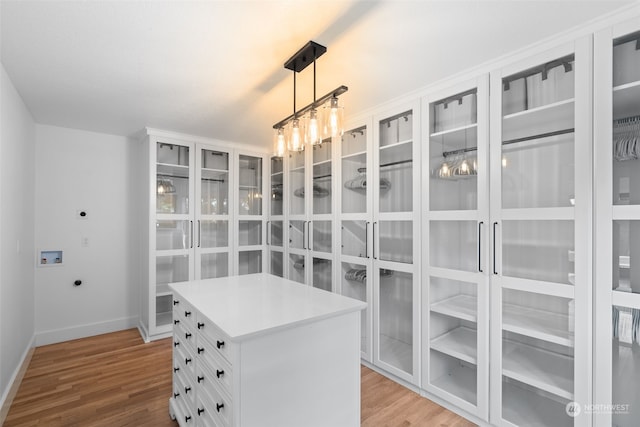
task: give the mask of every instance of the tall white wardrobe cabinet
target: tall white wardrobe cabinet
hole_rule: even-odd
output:
[[[595,182],[596,231],[595,240],[595,323],[596,339],[594,363],[595,403],[602,409],[595,412],[594,426],[632,427],[640,424],[640,183],[640,18],[636,17],[595,33],[594,43],[594,73],[595,85],[594,104],[595,170],[598,178]]]
[[[148,129],[140,144],[140,180],[144,193],[140,214],[142,255],[141,304],[140,330],[146,341],[170,336],[172,332],[172,311],[173,299],[168,284],[183,281],[261,272],[266,261],[264,224],[267,215],[262,197],[267,179],[266,156],[262,153],[234,148],[229,144]]]

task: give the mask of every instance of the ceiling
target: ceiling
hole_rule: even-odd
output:
[[[319,96],[343,84],[350,88],[344,96],[346,115],[362,111],[615,10],[635,1],[535,1],[513,0],[491,1],[416,1],[294,0],[138,1],[0,1],[1,28],[1,60],[12,81],[38,123],[132,137],[146,126],[231,141],[266,146],[272,143],[272,125],[293,112],[293,73],[283,68],[284,62],[310,39],[328,47],[327,53],[317,61],[317,92]],[[312,102],[312,67],[298,73],[298,108]]]

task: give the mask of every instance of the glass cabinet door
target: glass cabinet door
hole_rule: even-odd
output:
[[[424,121],[429,130],[429,138],[423,147],[422,160],[428,174],[428,202],[424,202],[423,225],[423,255],[426,267],[422,280],[423,286],[422,375],[424,388],[452,402],[483,419],[488,421],[488,309],[487,238],[488,206],[488,79],[486,75],[446,92],[430,95],[423,104],[429,121]]]
[[[191,250],[197,242],[194,233],[195,224],[190,215],[193,211],[193,149],[192,145],[163,142],[155,142],[156,170],[156,189],[155,198],[156,202],[155,239],[155,304],[151,310],[155,309],[155,325],[149,325],[153,332],[157,327],[170,326],[172,317],[171,292],[168,287],[169,283],[193,279],[193,271],[191,265]]]
[[[289,152],[289,215],[305,215],[306,211],[305,194],[305,151]]]
[[[491,339],[502,356],[493,377],[494,385],[501,393],[495,413],[503,420],[519,425],[533,422],[556,426],[573,425],[592,415],[571,413],[565,409],[572,401],[583,406],[590,402],[586,371],[589,348],[586,332],[578,333],[577,328],[584,327],[587,318],[577,319],[575,315],[587,312],[577,303],[585,304],[589,294],[587,242],[582,239],[591,231],[587,219],[590,206],[589,122],[588,73],[589,41],[584,39],[549,52],[542,62],[528,61],[494,79],[492,86],[496,99],[501,99],[501,113],[494,122],[500,131],[492,141],[492,189],[492,206],[491,232],[493,243],[492,279],[494,284],[493,317],[501,319],[500,329],[494,328]]]
[[[373,159],[374,171],[372,179],[373,211],[371,255],[373,259],[374,342],[373,363],[414,384],[418,384],[418,333],[420,329],[418,323],[418,264],[414,258],[419,240],[414,237],[418,227],[418,218],[420,202],[420,193],[416,191],[419,185],[419,171],[414,168],[413,159],[418,157],[419,151],[413,139],[418,135],[413,113],[417,105],[393,115],[383,116],[376,120],[375,147]]]
[[[229,192],[230,154],[226,152],[202,147],[196,160],[199,166],[197,175],[198,183],[199,203],[197,217],[196,234],[197,238],[196,253],[199,262],[196,267],[197,278],[202,279],[227,276],[229,272],[230,225],[229,204],[230,199]]]
[[[238,154],[238,192],[239,196],[238,205],[237,238],[238,256],[238,274],[250,274],[262,272],[263,243],[263,225],[264,221],[263,196],[263,161],[262,157]]]
[[[373,271],[371,253],[372,245],[370,241],[372,234],[372,186],[367,184],[373,174],[372,168],[367,169],[372,157],[370,153],[370,130],[366,125],[358,124],[343,134],[340,146],[340,156],[338,164],[341,178],[339,207],[340,229],[340,247],[339,252],[340,262],[337,266],[339,277],[339,287],[341,294],[368,303],[367,309],[361,311],[361,358],[372,363],[372,307]]]
[[[285,236],[284,229],[284,208],[285,204],[284,181],[284,160],[282,157],[272,156],[270,160],[270,183],[271,193],[269,201],[270,205],[269,214],[269,221],[267,221],[267,244],[269,253],[268,266],[269,272],[274,275],[281,277],[285,277],[284,260],[284,240]]]
[[[640,350],[640,336],[638,322],[640,317],[640,198],[640,51],[637,44],[640,39],[640,26],[636,18],[596,33],[594,62],[598,75],[602,77],[597,83],[594,99],[595,114],[599,120],[594,120],[595,170],[599,173],[596,188],[596,250],[595,311],[596,326],[595,359],[598,364],[594,380],[595,403],[611,410],[595,413],[595,424],[628,427],[637,425],[640,418]]]

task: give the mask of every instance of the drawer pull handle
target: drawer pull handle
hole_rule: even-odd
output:
[[[181,343],[177,341],[175,342],[174,343],[174,347],[178,347],[180,344]]]
[[[185,364],[189,365],[188,364],[193,360],[190,358],[185,358]]]
[[[192,334],[188,332],[186,333],[185,334],[185,338],[187,339],[191,337],[192,335]]]
[[[197,411],[199,416],[206,411],[205,410],[204,408],[200,409],[202,408],[198,408]]]
[[[224,408],[224,404],[216,404],[216,408],[217,412],[221,412],[219,411]]]
[[[187,387],[189,386],[185,387],[185,392],[187,395],[190,390],[191,392],[191,387]]]
[[[180,393],[175,393],[175,391],[173,395],[175,399],[176,398],[180,396]]]
[[[217,378],[219,378],[224,375],[224,370],[216,370],[216,374]]]
[[[197,378],[197,382],[199,383],[203,381],[204,381],[204,376],[198,376]]]
[[[216,345],[218,349],[219,349],[225,345],[225,342],[223,341],[217,341]]]
[[[176,319],[175,321],[174,319],[174,324],[176,325],[180,323],[180,321]]]
[[[185,317],[187,317],[191,316],[191,312],[189,311],[185,311]]]
[[[197,351],[199,355],[200,354],[202,353],[206,350],[203,348],[201,348],[199,347]]]
[[[178,367],[174,367],[174,370],[173,368],[174,373],[179,371],[181,369]]]
[[[191,416],[185,416],[185,421],[188,422],[191,420]]]
[[[179,304],[179,300],[173,300],[173,304],[174,306]]]
[[[198,322],[197,324],[197,328],[199,329],[203,329],[205,325],[203,324],[205,323]]]

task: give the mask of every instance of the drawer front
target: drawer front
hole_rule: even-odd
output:
[[[207,340],[200,340],[197,351],[198,369],[198,375],[204,376],[206,385],[211,383],[216,384],[218,388],[226,392],[230,395],[233,385],[233,372],[230,363],[220,355],[216,348]]]
[[[194,386],[190,380],[190,378],[183,375],[174,375],[174,391],[173,395],[177,402],[182,402],[187,410],[185,414],[191,416],[194,421],[193,423],[195,426],[195,419],[194,419],[190,409],[195,406],[195,397],[196,391]]]
[[[203,338],[209,342],[216,350],[220,354],[228,361],[232,364],[237,349],[236,345],[229,340],[212,322],[200,315],[197,322],[197,328],[199,333],[199,337]],[[201,340],[200,338],[198,344],[200,345]]]
[[[197,426],[197,420],[190,411],[186,401],[185,402],[181,395],[174,397],[175,406],[177,410],[175,414],[176,420],[180,426]],[[174,390],[174,395],[178,394],[178,390]]]
[[[200,401],[204,406],[205,410],[210,411],[221,426],[232,426],[232,400],[218,389],[214,384],[210,384],[199,387],[198,394]]]
[[[196,414],[198,426],[203,427],[223,427],[215,417],[210,407],[206,406],[202,403],[201,399],[197,399]]]

